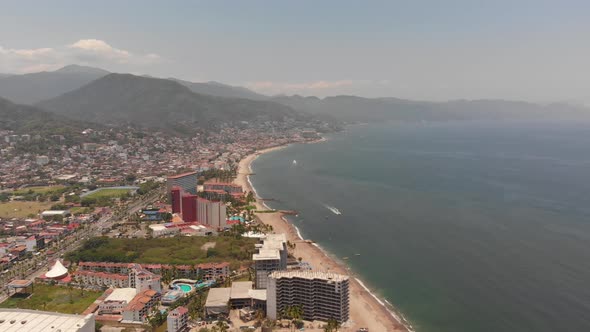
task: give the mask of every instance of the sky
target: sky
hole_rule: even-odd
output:
[[[493,98],[545,102],[563,101],[590,104],[590,1],[573,0],[551,1],[506,0],[485,1],[481,0],[333,1],[260,1],[256,0],[230,1],[134,1],[63,1],[16,1],[0,0],[0,73],[25,73],[56,69],[71,63],[100,67],[111,71],[179,78],[194,81],[214,81],[243,86],[265,94],[292,94],[324,96],[347,94],[369,97],[393,97],[424,100],[475,99]]]

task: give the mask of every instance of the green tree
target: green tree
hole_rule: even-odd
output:
[[[246,201],[248,204],[254,202],[255,200],[255,199],[254,195],[252,191],[249,191],[246,196]]]
[[[218,320],[215,326],[216,328],[217,326],[218,331],[221,332],[227,332],[229,327],[224,321]]]
[[[337,332],[340,327],[340,323],[336,320],[332,318],[328,320],[326,325],[324,327],[324,331],[327,332]]]

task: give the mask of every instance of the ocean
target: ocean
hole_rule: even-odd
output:
[[[417,332],[530,331],[590,331],[590,123],[450,122],[413,124],[377,124],[350,126],[345,132],[328,135],[328,141],[316,144],[300,144],[263,155],[254,161],[251,181],[261,197],[277,199],[267,203],[274,208],[298,210],[300,216],[289,218],[301,233],[341,260],[381,298],[393,304],[411,323]]]

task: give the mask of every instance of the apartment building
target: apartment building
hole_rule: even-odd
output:
[[[157,304],[160,297],[159,293],[153,290],[148,289],[138,293],[131,301],[122,311],[122,323],[146,323],[148,315]]]
[[[226,206],[224,202],[218,201],[213,201],[202,198],[197,198],[197,219],[201,224],[209,226],[216,229],[222,229],[227,226],[227,217]]]
[[[255,289],[266,289],[268,284],[268,275],[274,271],[286,270],[287,266],[287,257],[288,255],[286,243],[286,238],[285,234],[269,234],[262,238],[262,243],[256,245],[258,253],[253,254],[254,267],[255,271]]]
[[[348,321],[349,317],[349,278],[348,276],[325,272],[307,271],[298,270],[296,271],[277,271],[273,272],[269,275],[267,288],[267,316],[271,319],[278,319],[282,311],[289,306],[300,306],[303,310],[303,319],[312,321],[317,320],[326,321],[330,319],[335,319],[341,323]]]
[[[94,285],[113,285],[122,285],[116,287],[136,287],[145,288],[144,283],[151,283],[153,289],[160,291],[154,284],[156,280],[159,284],[159,276],[166,270],[176,270],[176,277],[181,278],[190,278],[195,279],[199,278],[208,281],[227,278],[230,275],[229,262],[209,263],[205,263],[193,265],[184,265],[152,264],[121,263],[101,262],[80,262],[78,266],[78,270],[75,274]],[[153,275],[138,273],[140,271],[147,271]],[[126,282],[118,282],[115,284],[115,280],[126,280]]]
[[[196,194],[196,191],[198,179],[198,172],[188,172],[181,174],[167,177],[167,192],[170,194],[173,187],[179,187],[183,190],[192,194]]]
[[[189,330],[188,325],[188,310],[184,307],[181,306],[169,312],[167,318],[167,332],[183,332]]]
[[[139,264],[129,263],[108,263],[86,262],[79,262],[78,269],[73,275],[82,282],[89,285],[104,286],[111,286],[119,288],[125,288],[127,287],[134,288],[139,292],[148,289],[158,292],[162,292],[160,276],[145,269]]]

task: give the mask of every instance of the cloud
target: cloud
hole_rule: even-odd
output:
[[[321,81],[304,82],[300,83],[278,82],[267,81],[247,82],[244,86],[253,90],[270,94],[279,94],[283,93],[286,94],[301,93],[305,91],[311,91],[336,88],[353,85],[355,81],[349,80],[339,80],[333,81],[319,80]]]
[[[131,59],[131,53],[127,51],[118,49],[113,47],[105,42],[101,40],[93,39],[83,39],[85,40],[80,40],[75,43],[68,46],[68,47],[76,52],[80,52],[80,54],[84,54],[97,57],[102,57],[116,61],[123,62],[127,62],[130,57]]]
[[[54,70],[69,64],[77,64],[93,66],[101,66],[109,68],[114,65],[124,65],[132,67],[137,66],[146,66],[159,62],[162,58],[154,53],[142,54],[134,53],[130,51],[114,47],[105,41],[97,39],[81,39],[71,44],[63,46],[27,49],[20,49],[4,48],[0,45],[0,72],[19,73],[27,73],[48,70]]]
[[[257,92],[271,95],[282,94],[323,95],[337,93],[340,91],[355,87],[379,84],[383,85],[390,84],[388,80],[373,81],[367,80],[318,80],[320,81],[300,82],[296,83],[288,82],[259,81],[251,82],[246,82],[244,85],[248,88]]]

